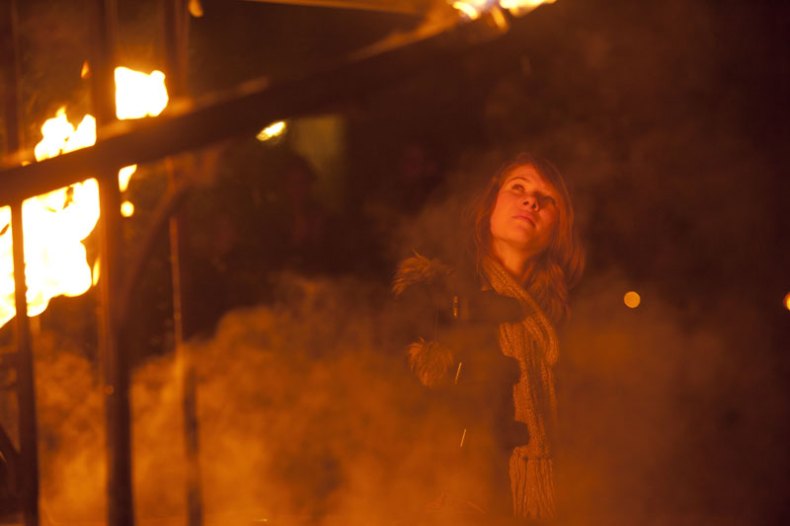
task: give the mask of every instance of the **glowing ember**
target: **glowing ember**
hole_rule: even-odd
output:
[[[287,125],[285,121],[277,121],[267,126],[260,131],[256,136],[259,141],[263,142],[279,137],[283,135],[287,129]]]
[[[788,293],[784,298],[784,305],[787,310],[790,311],[790,293]]]
[[[641,302],[641,297],[637,292],[633,291],[628,291],[624,296],[623,300],[626,306],[633,309],[637,308]]]
[[[543,4],[551,4],[557,0],[448,0],[452,7],[463,13],[464,16],[471,20],[479,18],[481,14],[497,6],[507,10],[516,16],[521,16],[533,10]]]
[[[25,200],[22,207],[25,233],[24,238],[28,311],[29,316],[36,316],[45,310],[51,298],[59,295],[76,296],[85,293],[98,280],[98,274],[90,271],[83,242],[93,230],[100,216],[98,183],[94,178]],[[116,90],[116,113],[119,119],[131,119],[158,115],[168,103],[163,73],[155,71],[149,75],[120,67],[115,70]],[[65,108],[60,108],[54,117],[46,120],[41,129],[43,139],[33,148],[36,160],[41,160],[93,145],[96,139],[96,122],[93,116],[87,114],[76,127],[68,120]],[[0,318],[0,327],[15,316],[12,240],[9,207],[1,207],[0,212]],[[124,167],[119,173],[119,188],[125,191],[136,169],[135,165]],[[134,205],[126,200],[121,207],[121,214],[129,218],[134,212]],[[82,75],[90,74],[86,63]]]

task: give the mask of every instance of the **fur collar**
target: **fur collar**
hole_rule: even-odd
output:
[[[395,296],[401,296],[407,289],[416,284],[427,284],[446,279],[452,275],[453,271],[451,267],[443,263],[437,259],[430,259],[416,252],[413,256],[405,259],[400,263],[393,281],[392,289]]]

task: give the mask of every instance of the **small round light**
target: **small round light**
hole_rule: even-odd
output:
[[[786,309],[790,311],[790,293],[787,293],[784,298],[784,302],[783,302]]]
[[[633,291],[628,291],[624,296],[623,300],[625,305],[630,308],[633,309],[637,308],[641,302],[641,297],[637,292]]]
[[[128,201],[126,201],[122,203],[121,208],[121,215],[124,217],[130,217],[134,214],[135,210],[134,204]]]

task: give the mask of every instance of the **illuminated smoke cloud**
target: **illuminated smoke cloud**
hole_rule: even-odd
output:
[[[215,338],[190,346],[199,378],[199,413],[204,504],[208,522],[272,517],[312,523],[354,521],[359,524],[410,513],[433,495],[430,482],[414,475],[435,455],[428,437],[443,423],[440,419],[425,423],[413,381],[406,373],[400,351],[386,343],[391,326],[385,302],[390,295],[385,288],[353,279],[330,282],[283,275],[279,303],[231,312],[219,324]],[[38,365],[41,413],[43,502],[45,511],[55,520],[100,520],[104,515],[104,475],[103,412],[94,369],[77,352],[47,336],[38,344],[47,349]],[[170,357],[145,363],[135,371],[133,391],[135,499],[139,521],[184,514],[185,491],[179,391],[173,361]]]

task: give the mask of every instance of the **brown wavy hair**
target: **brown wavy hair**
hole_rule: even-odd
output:
[[[568,297],[570,289],[578,283],[585,265],[585,254],[575,224],[574,211],[569,191],[562,175],[554,165],[545,159],[522,153],[506,164],[491,178],[483,191],[477,195],[470,208],[470,219],[473,224],[472,250],[475,258],[478,271],[482,268],[481,263],[484,257],[491,256],[491,237],[490,220],[501,185],[514,168],[525,165],[533,167],[541,177],[558,192],[558,220],[549,246],[542,254],[538,256],[532,271],[524,284],[525,288],[541,306],[549,318],[556,324],[567,318],[570,313]]]

